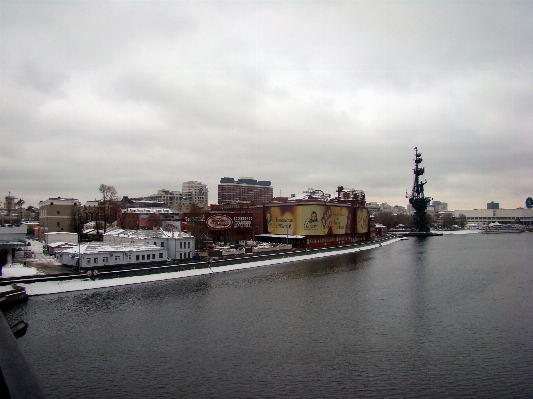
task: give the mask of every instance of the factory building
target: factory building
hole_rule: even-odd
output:
[[[245,240],[250,240],[291,244],[295,247],[305,248],[347,244],[352,242],[369,240],[375,238],[375,229],[366,207],[365,196],[361,190],[345,190],[340,186],[337,197],[333,198],[319,190],[308,189],[302,196],[294,197],[277,202],[247,202],[241,201],[216,205],[212,205],[211,210],[199,213],[183,215],[182,228],[194,235],[204,234],[208,236],[211,242],[236,243]]]

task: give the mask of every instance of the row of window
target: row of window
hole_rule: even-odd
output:
[[[191,247],[191,241],[185,242],[180,241],[180,249],[188,248],[189,250]],[[161,242],[160,245],[161,248],[164,248],[164,242]],[[154,245],[157,246],[157,242],[153,242]]]
[[[142,261],[155,260],[156,258],[156,254],[143,254],[141,255],[136,255],[136,261]],[[98,265],[99,263],[99,257],[89,258],[90,257],[86,258],[86,265],[92,265],[90,264]],[[108,256],[104,256],[103,255],[102,260],[103,265],[105,265],[110,262],[109,261],[109,257]],[[120,260],[120,256],[116,255],[114,257],[114,262],[119,264]],[[159,260],[164,258],[164,254],[159,252],[158,256]],[[127,260],[131,261],[131,255],[126,255],[127,259]]]
[[[150,254],[147,254],[145,259],[145,255],[136,255],[136,261],[143,260],[151,260],[149,259],[155,260],[156,258],[155,254],[151,254],[151,258],[150,259]],[[163,253],[159,253],[159,258],[162,259],[163,257]]]

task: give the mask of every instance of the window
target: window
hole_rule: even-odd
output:
[[[140,257],[139,255],[136,255],[136,260],[139,261]]]
[[[60,227],[60,222],[57,222],[57,227]]]
[[[94,264],[98,264],[98,258],[95,257],[94,260]]]
[[[115,256],[115,262],[119,262],[120,260],[120,256]],[[131,257],[130,258],[131,260]]]
[[[152,259],[155,259],[155,254],[152,254]]]
[[[159,253],[159,258],[162,259],[163,257],[163,253]]]
[[[91,259],[89,258],[87,258],[86,263],[88,265],[92,264],[91,263]]]
[[[180,252],[180,259],[182,259],[183,253]]]
[[[107,257],[103,257],[103,262],[104,264],[109,262],[109,258]]]
[[[163,249],[164,245],[164,242],[161,242],[161,246]]]
[[[191,243],[189,240],[188,245],[189,250],[191,247]]]
[[[61,214],[60,213],[59,209],[57,212],[57,215]]]
[[[182,244],[184,243],[180,242],[180,249],[182,249]]]
[[[157,243],[155,242],[152,244],[155,246],[157,246]]]
[[[145,255],[142,255],[142,260],[145,260]]]

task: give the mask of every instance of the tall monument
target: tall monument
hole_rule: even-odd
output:
[[[424,173],[424,168],[419,165],[422,163],[422,154],[418,152],[417,147],[415,147],[415,168],[413,169],[414,173],[414,181],[412,191],[410,195],[406,195],[414,210],[414,214],[413,218],[414,223],[413,230],[416,232],[425,233],[429,233],[430,231],[429,221],[426,210],[432,198],[425,197],[424,192],[424,186],[427,182],[424,178],[423,182],[421,177]]]

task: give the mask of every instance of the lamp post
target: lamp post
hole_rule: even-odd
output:
[[[77,260],[78,272],[81,268],[81,240],[83,224],[82,223],[82,217],[81,212],[78,212],[78,262]]]

